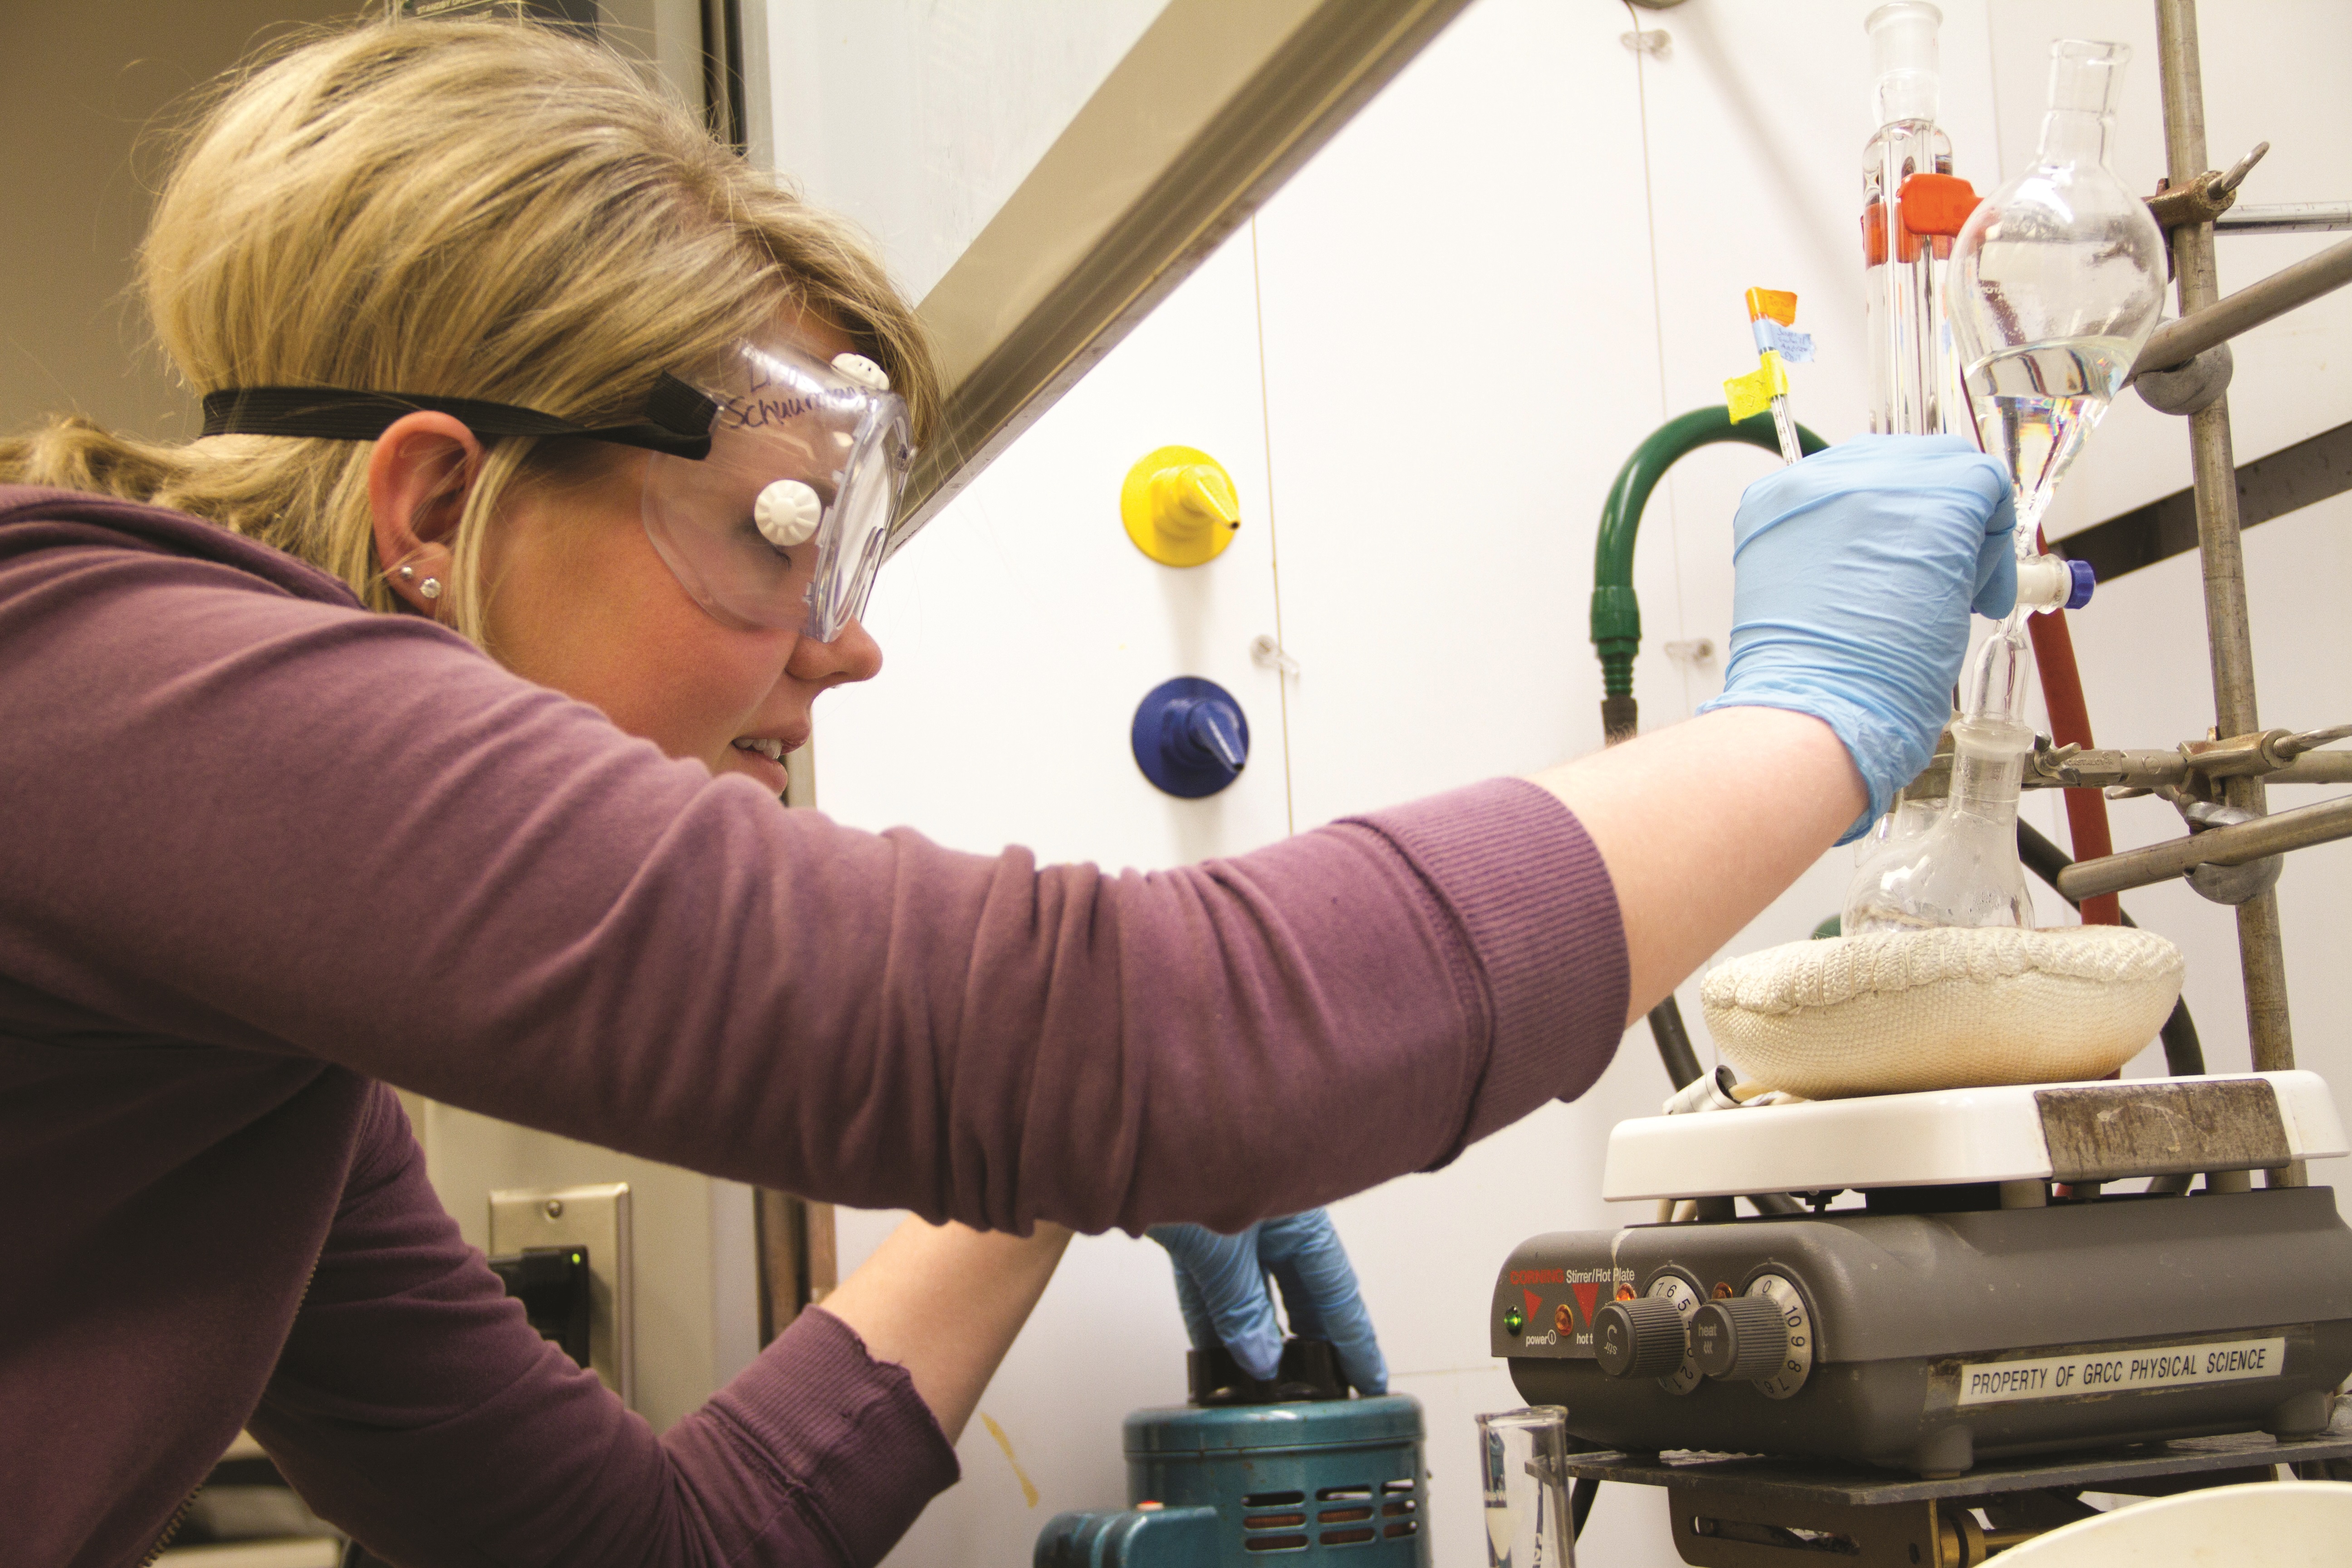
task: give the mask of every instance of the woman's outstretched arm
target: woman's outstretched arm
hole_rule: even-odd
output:
[[[1019,1233],[1044,1220],[1089,1231],[1186,1218],[1233,1228],[1447,1161],[1466,1142],[1591,1082],[1612,1054],[1624,1014],[1624,959],[1610,877],[1571,815],[1537,785],[1506,779],[1308,833],[1234,859],[1149,874],[954,853],[908,832],[857,833],[624,735],[595,710],[520,679],[436,626],[360,611],[332,579],[194,521],[91,497],[0,505],[0,642],[44,656],[0,664],[0,761],[18,817],[0,841],[0,972],[81,1034],[320,1058],[497,1117],[808,1196]]]
[[[1865,789],[1844,748],[1829,726],[1805,714],[1749,706],[1715,711],[1536,775],[1535,780],[1572,811],[1599,850],[1617,889],[1631,970],[1625,1022],[1640,1018],[1810,867],[1865,805]]]

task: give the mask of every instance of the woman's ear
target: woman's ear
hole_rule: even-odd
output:
[[[446,414],[419,412],[402,416],[379,436],[367,469],[373,533],[379,563],[394,592],[413,607],[437,619],[443,595],[451,580],[455,531],[481,465],[482,447],[466,425]]]

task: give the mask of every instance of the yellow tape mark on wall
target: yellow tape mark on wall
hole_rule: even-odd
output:
[[[993,1418],[983,1411],[979,1413],[980,1418],[986,1429],[1003,1453],[1022,1489],[1025,1507],[1034,1510],[1040,1500],[1040,1492],[1022,1466],[1006,1434]]]

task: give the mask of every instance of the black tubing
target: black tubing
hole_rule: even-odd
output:
[[[1647,1015],[1647,1020],[1663,1063],[1674,1087],[1677,1091],[1704,1076],[1675,996],[1670,994]]]
[[[2172,1076],[2203,1076],[2207,1070],[2196,1028],[2184,1001],[2177,999],[2173,1009],[2159,1032],[2167,1058],[2168,1073]]]
[[[2173,1076],[2203,1076],[2207,1071],[2200,1038],[2185,1001],[2178,999],[2159,1033],[2165,1050],[2169,1073]],[[2063,899],[2058,884],[2058,874],[2074,862],[2053,842],[2021,818],[2017,824],[2017,839],[2021,861]],[[2120,913],[2123,925],[2137,928],[2127,913]],[[2070,906],[2079,907],[2079,900],[2066,899]]]

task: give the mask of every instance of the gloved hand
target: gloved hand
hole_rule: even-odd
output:
[[[1355,1276],[1326,1210],[1317,1209],[1253,1226],[1233,1237],[1189,1224],[1151,1226],[1145,1233],[1169,1251],[1174,1265],[1179,1304],[1193,1347],[1204,1350],[1222,1342],[1251,1377],[1270,1380],[1277,1369],[1283,1338],[1267,1285],[1269,1273],[1278,1283],[1292,1334],[1330,1342],[1349,1384],[1367,1396],[1386,1392],[1385,1366]]]
[[[1927,763],[1950,710],[1950,694],[1967,647],[1971,608],[1994,618],[2008,615],[2016,599],[2011,485],[2001,466],[1958,437],[1864,436],[1817,454],[1749,486],[1734,521],[1735,601],[1725,689],[1700,710],[1765,705],[1806,713],[1825,721],[1846,747],[1867,788],[1870,804],[1839,842],[1858,838]]]

